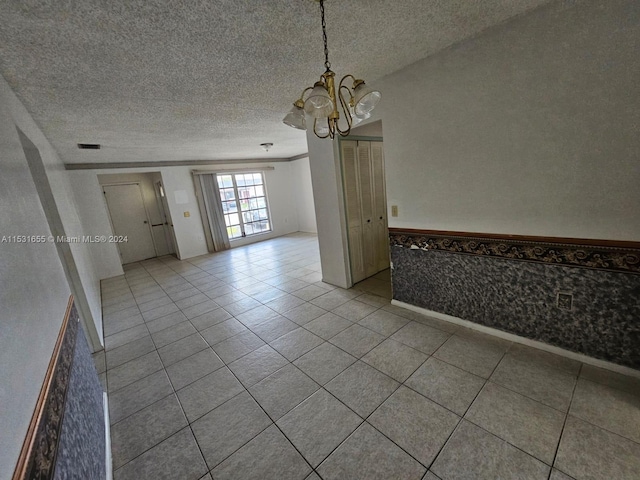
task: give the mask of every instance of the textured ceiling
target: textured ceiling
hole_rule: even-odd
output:
[[[313,83],[323,70],[323,53],[318,3],[312,0],[47,0],[0,0],[0,71],[49,138],[65,163],[213,159],[284,158],[307,152],[305,133],[282,125],[281,120],[303,87]],[[339,77],[350,72],[370,82],[550,0],[325,0],[331,65]],[[76,143],[101,143],[102,151],[78,151]],[[271,141],[274,145],[267,155],[258,144]]]

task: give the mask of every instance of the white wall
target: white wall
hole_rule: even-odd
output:
[[[321,139],[316,137],[312,130],[307,130],[307,135],[316,218],[323,281],[346,289],[352,285],[349,266],[343,193],[340,169],[340,157],[338,149],[338,140]]]
[[[178,166],[174,167],[127,169],[73,170],[68,172],[73,181],[75,197],[79,207],[79,213],[88,235],[112,235],[107,210],[97,176],[108,174],[126,175],[160,171],[173,223],[179,255],[182,260],[208,253],[194,187],[192,169],[205,170],[205,167]],[[232,241],[232,247],[255,242],[298,231],[297,211],[292,189],[292,176],[290,162],[273,162],[274,170],[268,170],[264,172],[273,229],[270,233]],[[115,244],[91,244],[94,251],[99,278],[103,279],[122,274],[122,268]],[[216,165],[216,169],[255,167],[257,171],[264,168],[266,164],[234,164],[232,165]],[[184,192],[187,203],[179,204],[176,200],[175,192]],[[184,212],[189,212],[189,217],[184,217]]]
[[[177,245],[177,254],[180,259],[186,259],[207,253],[207,247],[195,192],[191,167],[166,167],[160,169],[171,216],[173,222]],[[186,195],[187,203],[179,204],[176,200],[176,192],[182,192]],[[184,216],[185,212],[189,213],[189,217]]]
[[[293,200],[297,208],[297,212],[298,230],[302,232],[317,233],[317,229],[313,191],[310,166],[309,158],[307,157],[290,162],[291,176],[291,187],[293,194]]]
[[[383,137],[382,121],[378,120],[374,121],[373,115],[366,123],[362,123],[352,129],[350,135],[357,136],[379,137]],[[374,113],[377,113],[377,110],[374,110]]]
[[[399,205],[399,217],[390,219],[390,226],[510,234],[523,234],[628,240],[640,240],[638,213],[640,202],[640,89],[637,84],[640,72],[640,3],[634,0],[558,2],[492,29],[483,34],[393,74],[374,84],[384,95],[378,107],[384,126],[388,205]]]
[[[72,186],[68,173],[64,169],[62,161],[30,115],[12,91],[4,79],[0,76],[0,100],[4,104],[12,123],[20,129],[38,149],[55,202],[64,231],[69,236],[85,235],[85,230],[80,220],[72,191]],[[75,269],[71,269],[73,288],[76,294],[76,302],[84,324],[90,346],[96,351],[102,348],[102,317],[99,279],[93,259],[88,244],[80,243],[68,244]]]
[[[36,402],[64,315],[71,292],[54,243],[0,243],[0,472],[0,480],[7,480],[11,478]],[[51,235],[24,153],[5,91],[0,91],[0,164],[2,171],[0,178],[0,237],[14,235]]]
[[[76,200],[77,209],[86,235],[108,236],[114,234],[111,230],[105,199],[95,171],[80,171],[67,171],[73,185],[73,194]],[[105,243],[95,243],[90,245],[91,253],[95,266],[97,279],[105,279],[124,274],[120,258],[115,244]]]

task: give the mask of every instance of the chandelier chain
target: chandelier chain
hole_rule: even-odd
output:
[[[329,53],[328,52],[328,45],[326,31],[325,11],[324,8],[324,0],[319,0],[320,6],[322,26],[323,38],[324,46],[325,62],[325,66],[328,72],[330,69],[331,65],[328,58]]]
[[[329,56],[324,0],[314,0],[320,4],[321,21],[325,58],[324,65],[326,70],[314,84],[304,89],[291,110],[282,121],[287,125],[302,130],[307,130],[307,122],[305,114],[309,115],[313,120],[313,133],[319,138],[329,138],[333,139],[338,135],[345,137],[351,132],[352,127],[371,116],[371,112],[380,99],[380,93],[364,86],[364,81],[355,77],[351,74],[347,74],[338,82],[335,72],[332,71]],[[346,129],[341,129],[340,121],[343,116],[342,124],[346,122]]]

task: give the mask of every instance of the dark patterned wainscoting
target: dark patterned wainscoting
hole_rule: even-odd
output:
[[[79,321],[78,313],[71,299],[52,357],[13,479],[22,480],[104,479],[106,475],[105,454],[105,427],[102,389],[85,336]]]
[[[527,237],[390,229],[393,295],[396,300],[470,321],[597,358],[640,369],[640,245],[632,242],[615,242],[569,239],[539,239]]]
[[[74,478],[91,479],[102,479],[106,478],[105,459],[105,423],[103,405],[103,389],[98,377],[95,366],[84,332],[80,328],[80,333],[76,339],[75,353],[70,375],[69,386],[66,398],[64,420],[60,437],[56,465],[54,475],[54,480],[62,480]]]

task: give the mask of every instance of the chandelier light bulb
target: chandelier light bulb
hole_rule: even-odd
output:
[[[324,117],[325,118],[319,118],[315,120],[315,124],[314,131],[318,136],[324,137],[330,133],[329,123],[328,122],[328,118]]]

